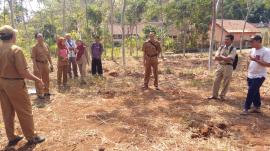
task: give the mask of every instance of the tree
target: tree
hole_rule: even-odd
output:
[[[240,39],[240,53],[242,50],[243,45],[242,47],[243,44],[243,38],[246,26],[246,24],[248,20],[248,18],[253,8],[254,2],[253,0],[246,0],[246,6],[247,12],[245,17],[245,21],[242,33]]]
[[[111,55],[111,59],[114,60],[114,36],[113,38],[114,32],[114,6],[115,0],[110,0],[110,9],[111,7],[110,12],[110,22],[111,28],[110,26],[111,30],[111,48],[112,46]]]
[[[6,2],[5,4],[6,1],[4,0],[3,3],[3,23],[6,24],[6,5],[5,7]]]
[[[221,35],[220,46],[222,44],[223,40],[224,32],[223,28],[224,24],[223,26],[224,18],[224,0],[221,0],[221,27],[222,31]]]
[[[30,45],[29,40],[30,42],[30,35],[28,31],[28,28],[26,24],[25,17],[25,13],[26,15],[25,11],[27,11],[23,6],[23,0],[19,1],[21,2],[21,9],[22,13],[21,11],[22,16],[21,17],[23,22],[25,34],[26,38],[27,36],[28,42],[27,40],[28,43],[28,47]]]
[[[63,0],[62,13],[62,27],[63,25],[62,33],[65,33],[66,31],[66,0]]]
[[[163,4],[162,0],[159,1],[160,7],[160,11],[161,25],[161,38],[160,36],[161,40],[161,48],[163,48],[164,44],[164,17],[163,8]],[[163,49],[162,49],[160,54],[163,59]]]
[[[125,14],[126,4],[126,0],[123,0],[122,3],[122,11],[121,20],[122,34],[122,57],[124,67],[126,65],[125,50]]]
[[[99,30],[100,26],[102,22],[102,13],[98,6],[96,5],[90,5],[88,8],[87,13],[86,15],[93,27],[93,34],[96,35],[100,35]]]
[[[211,33],[211,37],[210,41],[209,54],[208,66],[209,70],[211,70],[212,62],[212,58],[214,46],[215,40],[214,38],[215,34],[216,18],[216,0],[213,0],[212,3],[213,7],[212,5],[212,18]]]
[[[14,20],[14,5],[13,7],[14,1],[12,0],[7,0],[9,5],[10,11],[10,17],[11,23],[13,28],[16,28]]]
[[[139,41],[138,35],[139,37],[138,30],[138,23],[141,22],[143,13],[145,9],[146,1],[144,0],[130,0],[129,3],[128,7],[127,5],[126,15],[126,19],[129,25],[129,29],[131,33],[128,33],[132,36],[128,38],[130,38],[132,41],[133,37],[134,33],[133,32],[135,27],[135,35],[136,35],[135,39],[137,56],[138,56],[138,39]],[[131,47],[130,51],[130,55],[132,55],[133,51],[133,47]]]

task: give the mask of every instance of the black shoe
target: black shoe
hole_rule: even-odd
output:
[[[45,99],[45,97],[43,96],[38,96],[37,98],[41,100]]]
[[[249,112],[253,113],[261,113],[261,112],[260,108],[259,108],[256,107]]]
[[[156,90],[160,90],[160,88],[159,87],[155,87]]]
[[[241,115],[248,115],[249,114],[248,109],[244,109],[240,114]]]
[[[207,98],[208,100],[215,99],[219,99],[216,97],[212,96]]]
[[[46,97],[50,97],[52,95],[49,93],[45,93],[44,96]]]
[[[7,148],[8,147],[13,146],[18,145],[16,144],[24,138],[20,136],[15,136],[17,137],[13,140],[8,142]]]
[[[226,101],[225,97],[221,96],[220,99],[222,101]]]
[[[142,88],[143,90],[147,90],[148,88],[148,86],[143,86]]]
[[[45,137],[40,136],[37,136],[33,137],[30,141],[29,139],[28,144],[32,145],[33,144],[37,144],[41,143],[45,141]]]

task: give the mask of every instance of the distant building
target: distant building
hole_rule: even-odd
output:
[[[244,25],[245,21],[243,20],[230,20],[224,19],[223,22],[223,29],[221,23],[222,21],[221,19],[217,19],[216,26],[215,25],[216,30],[215,35],[215,41],[216,45],[219,45],[221,43],[221,39],[222,31],[223,30],[223,40],[227,34],[233,34],[235,39],[234,41],[234,45],[238,48],[240,47],[240,41],[243,30]],[[250,47],[248,41],[248,40],[252,35],[261,34],[261,32],[257,27],[250,23],[246,23],[246,26],[243,37],[243,45],[242,43],[243,48],[247,48]],[[211,27],[210,25],[209,38],[210,36]]]
[[[137,27],[137,31],[138,35],[137,36],[143,35],[143,30],[146,26],[150,25],[159,29],[161,29],[162,25],[162,23],[160,22],[140,22],[142,23],[138,23]],[[122,41],[122,29],[121,24],[114,24],[113,34],[113,38],[115,43],[121,43]],[[166,28],[168,36],[175,39],[177,38],[177,34],[178,32],[175,26],[172,25]],[[130,27],[129,25],[125,25],[125,36],[129,37],[130,36],[136,36],[136,27]],[[111,25],[109,25],[109,31],[111,34]]]

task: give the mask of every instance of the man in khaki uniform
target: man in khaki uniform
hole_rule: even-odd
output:
[[[37,93],[38,98],[40,99],[44,99],[44,97],[48,97],[50,96],[49,89],[49,64],[47,63],[50,63],[50,70],[53,71],[53,67],[48,45],[44,42],[43,35],[39,33],[35,35],[37,42],[33,48],[32,47],[32,52],[31,56],[33,63],[34,75],[40,78],[41,78],[44,83],[44,87],[40,87],[38,83],[36,81],[35,85]]]
[[[89,65],[89,57],[88,53],[87,48],[83,42],[82,40],[77,40],[76,43],[77,49],[76,47],[77,51],[76,61],[78,65],[81,77],[81,84],[87,84],[85,80],[86,74],[86,66]]]
[[[144,52],[144,56],[143,61],[144,59],[145,72],[144,83],[144,87],[142,88],[147,89],[148,87],[148,85],[150,78],[152,67],[155,81],[154,79],[154,85],[157,91],[158,89],[159,91],[158,82],[158,57],[161,51],[161,47],[159,42],[156,40],[155,39],[155,34],[154,32],[150,32],[149,35],[149,40],[144,43],[143,46],[142,51]]]
[[[34,130],[34,124],[33,120],[32,109],[29,97],[27,91],[24,79],[26,78],[37,82],[41,85],[43,85],[42,80],[32,74],[28,71],[28,67],[23,52],[21,48],[15,45],[16,41],[16,32],[11,26],[5,25],[0,28],[0,39],[2,43],[0,41],[0,98],[3,117],[4,122],[7,136],[9,141],[8,146],[13,146],[17,144],[23,137],[18,136],[14,134],[14,125],[15,111],[17,115],[24,135],[30,144],[35,144],[43,142],[45,138],[35,135]]]
[[[223,100],[225,99],[225,96],[228,91],[229,85],[231,81],[233,70],[233,60],[235,59],[236,53],[236,48],[234,48],[232,44],[234,39],[234,36],[229,34],[230,35],[226,35],[225,40],[225,45],[220,47],[216,53],[215,55],[215,59],[218,63],[217,69],[215,74],[215,78],[212,90],[212,96],[207,99],[218,99],[218,95],[220,87],[222,81],[223,79],[223,85],[222,90],[220,94],[220,99]]]

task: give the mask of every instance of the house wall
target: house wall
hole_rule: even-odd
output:
[[[216,25],[215,30],[216,28],[215,35],[215,40],[218,44],[219,42],[220,44],[222,32],[222,28],[219,28],[221,27]],[[227,31],[223,30],[223,39],[224,41],[225,37],[228,33]]]
[[[240,44],[241,34],[243,33],[228,33],[228,32],[224,30],[223,36],[223,40],[224,40],[226,35],[229,34],[233,34],[234,36],[234,45],[238,48],[240,48]],[[243,36],[243,48],[247,48],[250,47],[250,46],[247,40],[253,35],[258,34],[260,33],[254,32],[245,32]],[[215,35],[215,44],[218,46],[219,45],[221,40],[222,30],[220,26],[216,25],[215,28],[216,28]],[[209,29],[209,38],[211,37],[211,33]]]

